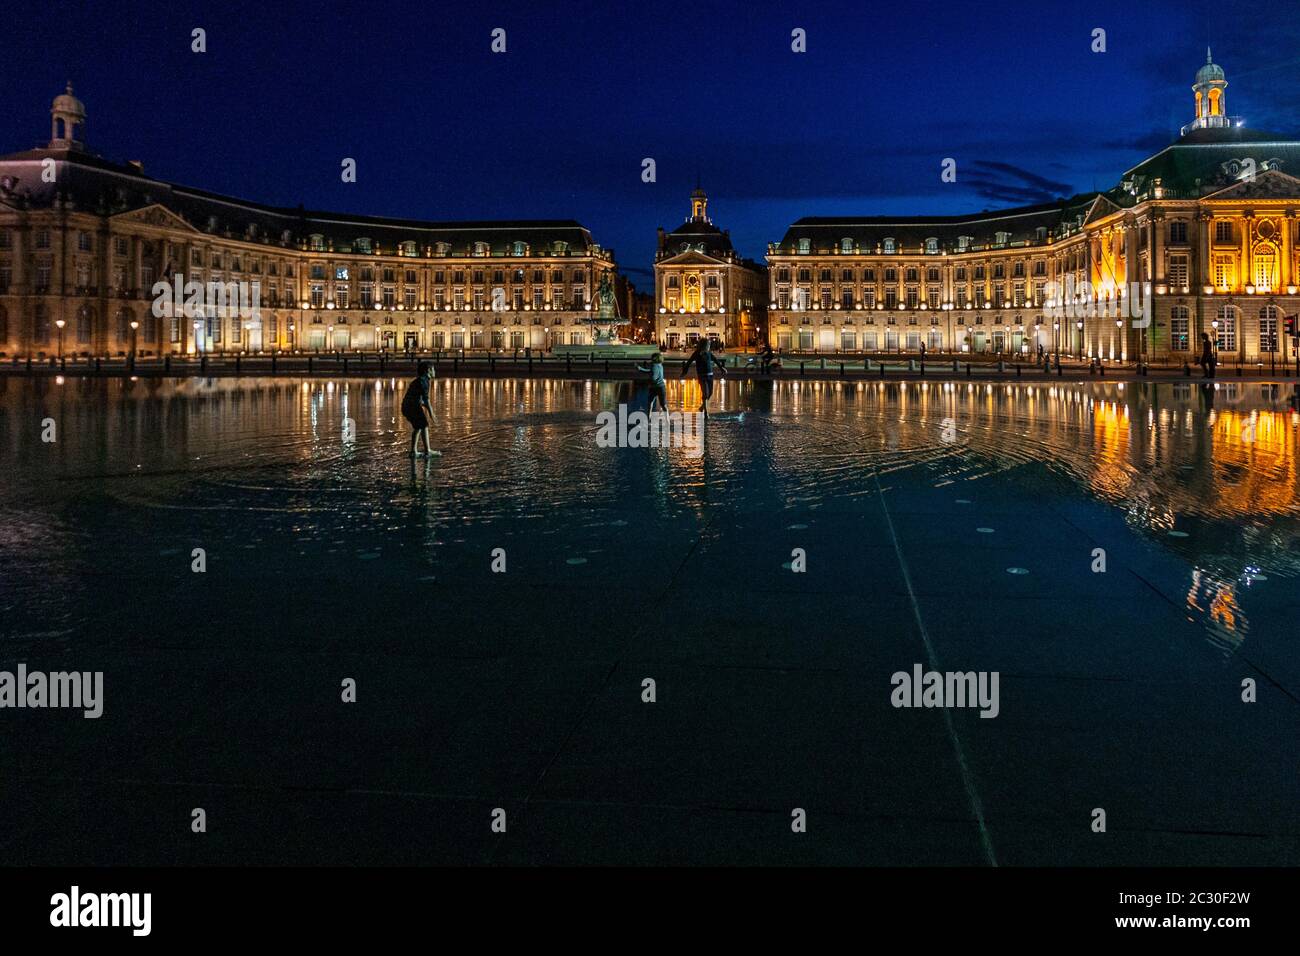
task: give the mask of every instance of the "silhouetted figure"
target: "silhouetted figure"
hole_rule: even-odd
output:
[[[416,378],[409,383],[401,405],[401,412],[412,428],[410,454],[412,458],[419,457],[418,442],[422,435],[427,454],[431,456],[436,454],[431,447],[428,428],[432,418],[432,411],[430,401],[430,382],[434,375],[434,371],[430,363],[422,361],[418,365]]]
[[[725,363],[711,352],[711,340],[706,336],[700,339],[694,350],[682,365],[682,373],[684,377],[690,365],[694,363],[702,394],[702,401],[700,409],[707,418],[708,415],[708,402],[712,395],[714,383],[713,370],[716,365],[725,374]]]
[[[1198,362],[1203,368],[1204,378],[1214,378],[1217,361],[1212,342],[1207,333],[1201,332],[1201,350]]]

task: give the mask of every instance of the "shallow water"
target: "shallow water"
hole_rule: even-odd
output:
[[[1188,613],[1203,617],[1215,636],[1249,627],[1240,595],[1267,579],[1274,590],[1291,587],[1300,565],[1300,490],[1296,470],[1296,415],[1289,386],[1233,383],[1172,385],[975,385],[960,383],[721,383],[701,457],[683,450],[605,449],[595,443],[597,411],[645,400],[629,383],[466,379],[435,382],[433,438],[443,457],[411,467],[399,407],[403,381],[234,380],[0,379],[0,450],[5,462],[0,548],[9,610],[16,596],[69,626],[95,610],[78,602],[77,566],[108,553],[132,566],[180,550],[197,534],[209,552],[255,551],[273,566],[289,555],[352,553],[365,560],[464,536],[474,527],[542,530],[563,540],[575,527],[609,525],[641,512],[683,521],[682,534],[692,536],[717,513],[779,513],[868,500],[881,487],[951,488],[953,500],[974,496],[982,483],[1008,482],[1025,501],[1025,521],[1041,503],[1095,502],[1112,507],[1132,531],[1186,562]],[[692,383],[671,383],[672,408],[697,400]],[[57,422],[56,441],[42,442],[42,421]],[[637,560],[632,547],[616,564]]]

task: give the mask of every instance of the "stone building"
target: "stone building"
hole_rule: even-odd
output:
[[[668,233],[659,229],[655,267],[656,341],[670,349],[691,348],[703,335],[726,347],[744,348],[756,342],[757,329],[765,324],[766,280],[762,266],[739,255],[733,247],[728,232],[714,225],[708,214],[708,196],[698,186],[691,194],[691,214],[682,225]]]
[[[276,208],[149,178],[140,163],[118,164],[91,153],[85,144],[86,109],[69,88],[52,103],[52,136],[47,146],[0,158],[0,356],[96,355],[231,352],[257,353],[278,350],[533,349],[590,342],[590,327],[583,322],[603,275],[615,272],[614,258],[576,221],[429,222]],[[189,282],[225,290],[259,308],[233,309],[202,298],[195,309],[184,308],[179,291]],[[175,283],[179,293],[154,312],[159,282]]]
[[[1297,313],[1300,278],[1300,141],[1251,129],[1226,114],[1226,75],[1208,58],[1195,75],[1193,120],[1169,146],[1125,172],[1113,188],[1044,204],[962,216],[806,218],[792,224],[780,242],[769,244],[769,341],[774,348],[799,351],[917,351],[1022,355],[1044,351],[1130,361],[1140,358],[1181,362],[1194,354],[1202,332],[1215,341],[1221,361],[1267,362],[1295,355],[1281,333],[1283,316]]]

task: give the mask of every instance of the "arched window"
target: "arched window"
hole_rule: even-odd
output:
[[[1238,308],[1231,305],[1224,305],[1219,307],[1216,317],[1218,322],[1216,333],[1216,346],[1219,351],[1236,352],[1237,346]]]
[[[937,254],[939,250],[939,242],[937,238],[927,238],[925,241],[925,250],[927,254]]]
[[[841,240],[841,253],[851,254],[853,251],[853,242],[851,238],[846,237]]]
[[[1278,266],[1278,257],[1276,248],[1271,244],[1264,243],[1256,246],[1253,253],[1254,276],[1253,281],[1258,292],[1268,292],[1277,290]]]
[[[808,254],[810,251],[810,239],[805,237],[798,240],[798,252],[801,254]]]
[[[883,252],[887,254],[893,254],[896,250],[896,243],[894,238],[890,237],[885,237],[882,244]]]

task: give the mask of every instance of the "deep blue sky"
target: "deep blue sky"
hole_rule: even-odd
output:
[[[70,77],[89,111],[89,147],[112,160],[141,159],[160,178],[274,204],[423,218],[577,218],[617,254],[620,265],[642,286],[653,255],[656,225],[671,229],[683,219],[697,172],[711,196],[711,212],[745,254],[758,258],[801,215],[964,213],[1113,185],[1120,172],[1173,138],[1191,116],[1190,85],[1208,42],[1228,75],[1228,110],[1260,128],[1300,131],[1300,26],[1281,22],[1281,9],[1198,2],[891,4],[854,3],[291,3],[263,2],[30,4],[9,12],[0,41],[0,152],[29,148],[48,138],[50,100]],[[507,29],[508,53],[491,54],[488,34],[495,26]],[[358,183],[340,182],[341,158],[358,160]],[[957,184],[939,182],[943,157],[958,161]],[[207,30],[208,53],[190,53],[190,30]],[[1092,28],[1107,29],[1107,53],[1090,52]],[[794,27],[807,30],[808,53],[790,52]],[[639,179],[644,156],[657,160],[658,182]]]

